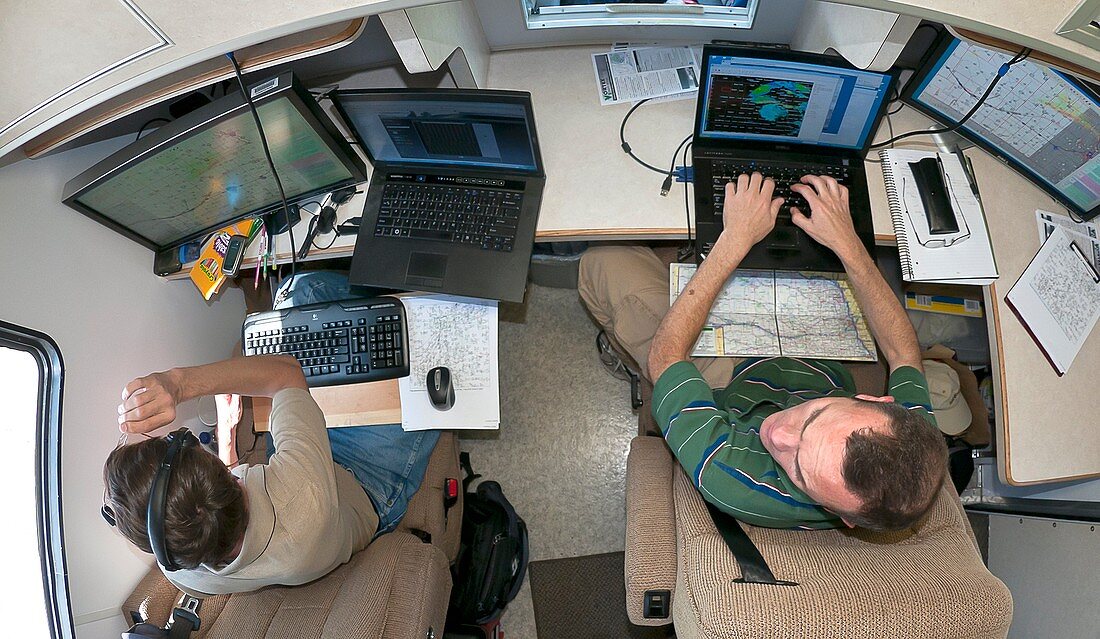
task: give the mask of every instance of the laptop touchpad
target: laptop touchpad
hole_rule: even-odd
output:
[[[441,254],[411,252],[406,277],[406,284],[417,286],[424,286],[439,287],[443,285],[448,256]]]

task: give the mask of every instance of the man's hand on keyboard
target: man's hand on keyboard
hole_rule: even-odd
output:
[[[125,386],[123,393],[123,403],[118,406],[120,431],[130,433],[147,433],[169,424],[175,420],[180,391],[179,384],[172,371],[149,374],[132,381]]]
[[[765,179],[758,171],[751,175],[743,174],[738,177],[736,183],[732,182],[726,184],[723,214],[724,230],[721,237],[740,244],[746,251],[765,237],[774,228],[777,215],[784,201],[783,198],[773,198],[776,183],[770,178]]]
[[[850,211],[848,189],[831,177],[806,175],[801,178],[801,184],[792,185],[791,190],[801,195],[810,205],[812,215],[808,216],[796,207],[791,208],[792,222],[802,229],[816,241],[830,249],[842,258],[851,251],[860,249],[862,245],[855,231]]]

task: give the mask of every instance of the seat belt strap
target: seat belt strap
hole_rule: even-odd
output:
[[[735,558],[740,569],[741,577],[733,581],[740,583],[749,583],[788,586],[798,586],[795,582],[777,580],[758,549],[742,528],[737,520],[709,503],[705,503],[716,527]]]
[[[187,639],[192,632],[199,629],[201,623],[198,614],[201,607],[202,600],[184,593],[173,610],[168,630],[168,639]]]

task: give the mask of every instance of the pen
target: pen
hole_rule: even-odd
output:
[[[1088,269],[1095,283],[1100,283],[1100,275],[1092,263],[1087,258],[1081,249],[1075,242],[1071,241],[1070,244],[1071,248],[1086,266]]]
[[[964,155],[959,147],[957,145],[952,152],[959,158],[962,168],[972,192],[976,198],[980,201],[980,195],[978,191],[975,179],[973,175],[973,169],[969,159]]]

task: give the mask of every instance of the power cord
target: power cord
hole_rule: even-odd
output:
[[[1000,66],[995,77],[990,83],[982,95],[968,112],[955,124],[945,128],[939,129],[910,131],[891,138],[883,142],[871,145],[869,149],[874,149],[889,146],[903,139],[919,135],[934,135],[953,132],[962,127],[976,112],[983,104],[1003,77],[1007,74],[1012,66],[1026,59],[1032,51],[1030,48],[1025,47],[1010,60]]]
[[[158,122],[170,123],[172,121],[170,119],[162,117],[157,117],[149,120],[142,124],[137,133],[135,137],[135,141],[141,138],[141,136],[145,129],[151,124]]]
[[[268,164],[279,191],[281,203],[287,224],[287,229],[291,246],[291,277],[295,277],[297,270],[297,258],[293,230],[293,226],[290,222],[291,216],[283,185],[274,164],[265,133],[255,105],[243,81],[243,77],[238,63],[233,52],[227,52],[226,56],[232,64],[242,94],[253,116]]]

